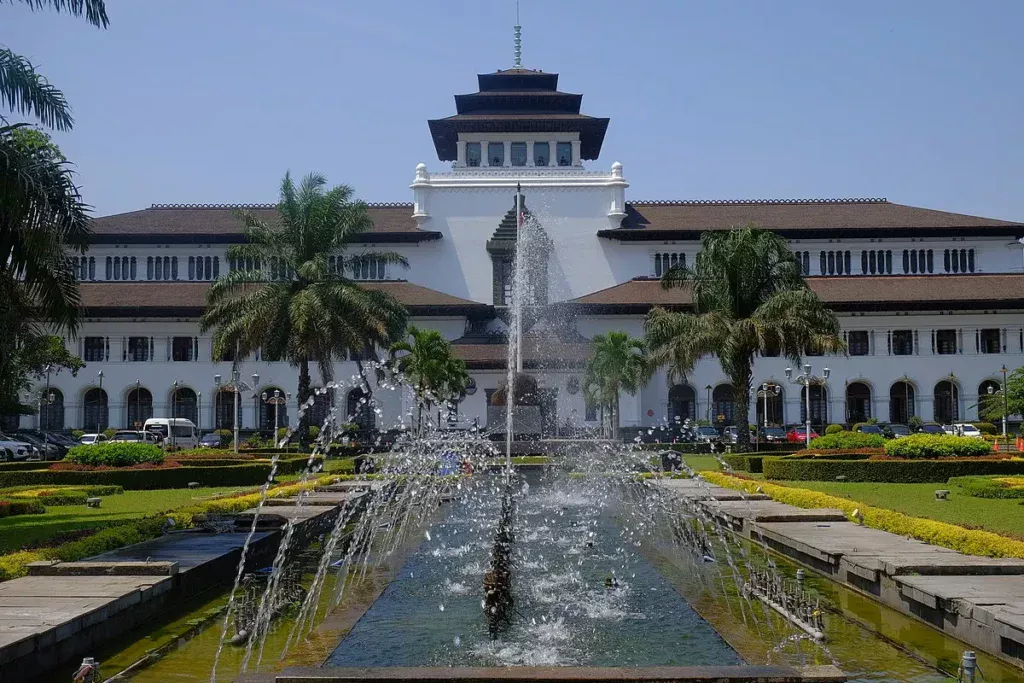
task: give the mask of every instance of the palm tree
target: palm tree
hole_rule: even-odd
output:
[[[700,253],[693,269],[678,267],[670,269],[662,278],[663,288],[683,288],[691,290],[693,313],[679,313],[655,307],[645,319],[645,332],[654,365],[668,368],[670,378],[686,376],[703,356],[715,355],[733,386],[735,423],[738,428],[740,444],[750,444],[747,421],[753,361],[758,353],[782,354],[798,365],[802,355],[809,351],[819,353],[843,351],[844,347],[837,318],[807,286],[786,241],[774,233],[749,226],[742,229],[702,233]]]
[[[365,289],[344,275],[361,257],[407,266],[406,258],[393,252],[364,252],[351,256],[346,255],[356,237],[373,226],[364,203],[353,200],[353,189],[343,184],[325,192],[326,179],[318,174],[307,175],[297,189],[289,173],[284,176],[281,186],[276,225],[268,225],[246,210],[238,212],[246,241],[227,250],[230,263],[254,263],[255,269],[235,268],[214,282],[208,294],[207,309],[199,322],[202,332],[215,328],[214,357],[234,356],[235,362],[261,349],[264,359],[283,359],[300,368],[297,395],[300,406],[311,397],[310,363],[317,363],[324,384],[333,379],[333,362],[354,355],[375,355],[374,349],[387,347],[404,333],[408,314],[403,305],[387,293]],[[306,440],[308,418],[305,414],[299,424],[299,439]]]
[[[604,426],[604,412],[607,407],[612,438],[618,438],[619,420],[619,399],[621,390],[634,395],[649,377],[644,342],[620,330],[606,334],[597,334],[591,339],[592,353],[586,364],[584,382],[584,396],[588,405],[600,407]]]
[[[464,361],[453,356],[451,345],[438,331],[410,326],[408,330],[408,339],[396,342],[390,348],[392,370],[400,373],[412,384],[418,400],[417,430],[422,431],[422,414],[424,406],[429,409],[435,402],[439,405],[457,399],[464,394],[469,378]]]

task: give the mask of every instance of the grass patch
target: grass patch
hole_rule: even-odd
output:
[[[918,517],[954,524],[968,528],[982,529],[1024,540],[1024,509],[1019,500],[1013,500],[972,497],[955,485],[948,486],[934,483],[911,483],[907,484],[864,482],[820,482],[800,481],[775,483],[817,491]],[[936,489],[950,489],[949,499],[945,501],[936,501],[934,493]]]
[[[217,495],[251,489],[247,487],[234,486],[196,489],[172,489],[137,491],[127,491],[119,495],[104,498],[100,508],[76,507],[54,507],[41,514],[4,518],[0,519],[0,553],[10,552],[28,545],[35,546],[42,544],[52,537],[84,529],[95,529],[168,511]]]

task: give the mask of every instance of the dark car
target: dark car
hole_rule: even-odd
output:
[[[35,430],[19,430],[14,436],[31,445],[40,453],[43,460],[61,460],[66,454],[68,449],[51,436]]]
[[[857,431],[861,433],[882,436],[884,436],[884,431],[880,426],[873,424],[866,424],[858,426]]]
[[[786,430],[781,427],[762,427],[759,431],[759,438],[764,441],[773,443],[786,441]]]
[[[211,432],[202,436],[199,442],[199,448],[220,448],[226,445],[226,440],[221,436],[213,432]]]
[[[944,435],[945,433],[941,425],[934,424],[926,424],[921,426],[920,433],[938,435]]]
[[[894,439],[903,438],[910,435],[911,431],[907,425],[899,424],[888,424],[883,427],[883,431],[886,437],[887,438]]]

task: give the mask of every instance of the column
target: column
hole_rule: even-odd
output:
[[[552,140],[547,143],[549,147],[548,164],[551,167],[557,166],[556,151],[557,153],[557,142]]]
[[[466,141],[462,140],[457,140],[457,156],[456,165],[459,167],[466,167]]]
[[[479,144],[481,148],[481,162],[480,166],[485,167],[489,166],[488,141],[486,140],[481,140]]]
[[[503,142],[504,153],[503,166],[507,167],[511,167],[511,141],[507,140]]]
[[[527,161],[526,165],[529,167],[534,167],[534,147],[535,143],[531,140],[532,141],[527,141]]]
[[[573,140],[571,144],[572,144],[572,163],[573,167],[581,165],[581,144],[580,140]]]

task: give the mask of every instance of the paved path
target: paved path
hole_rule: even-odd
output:
[[[977,557],[849,522],[839,509],[805,509],[768,500],[761,494],[752,495],[748,503],[739,492],[693,480],[650,480],[652,485],[701,508],[739,534],[794,559],[851,588],[866,593],[890,607],[921,620],[973,646],[1003,660],[1024,668],[1024,559]]]

